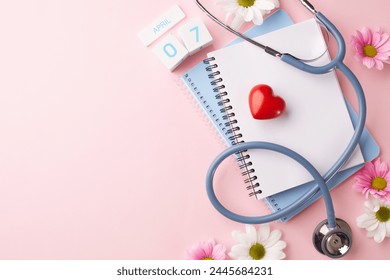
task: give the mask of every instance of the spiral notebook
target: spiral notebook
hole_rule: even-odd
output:
[[[214,86],[210,85],[208,74],[206,70],[206,66],[200,63],[185,74],[182,78],[202,108],[228,145],[232,145],[239,140],[233,132],[232,128],[228,123],[226,124],[227,115],[222,104],[220,99],[216,99],[214,96],[220,97],[218,93],[213,92],[214,88],[219,87],[214,82]],[[269,206],[272,211],[275,212],[287,206],[315,184],[314,182],[309,182],[296,187],[294,187],[286,191],[279,192],[273,195],[264,198],[264,200]],[[292,24],[291,20],[283,10],[279,10],[265,21],[263,25],[252,29],[246,34],[250,37],[254,37]],[[367,161],[371,160],[379,154],[379,148],[366,129],[360,142],[364,158]],[[360,168],[362,164],[351,165],[354,166],[341,171],[328,183],[328,187],[332,188],[350,176]],[[287,221],[318,199],[319,195],[316,195],[299,209],[280,220]],[[349,105],[348,108],[352,121],[356,121],[356,116]],[[210,78],[216,81],[217,76],[216,72],[212,72]],[[232,44],[240,42],[242,40],[235,40]],[[262,186],[260,184],[254,188]]]
[[[275,143],[289,148],[300,154],[313,164],[321,174],[325,174],[339,158],[348,144],[354,132],[352,125],[335,72],[319,75],[315,75],[301,71],[264,52],[248,42],[243,42],[238,44],[218,50],[208,54],[209,69],[212,73],[213,83],[219,91],[220,102],[225,111],[236,141],[263,141]],[[294,187],[312,180],[308,172],[293,160],[277,153],[261,150],[250,150],[241,154],[248,163],[244,173],[251,173],[248,179],[249,187],[255,193],[257,198],[262,198]],[[315,19],[310,20],[286,27],[262,36],[258,40],[264,42],[283,52],[288,52],[297,57],[308,59],[320,56],[327,48],[319,26]],[[271,86],[277,95],[281,96],[287,104],[287,110],[283,115],[275,119],[259,121],[253,118],[249,109],[248,96],[251,89],[258,84],[267,84]],[[361,151],[358,147],[346,164],[346,168],[365,163]],[[316,60],[313,65],[323,65],[330,62],[329,55],[325,54]]]

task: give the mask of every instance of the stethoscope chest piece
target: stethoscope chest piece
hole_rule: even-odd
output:
[[[313,243],[316,249],[321,253],[329,257],[334,258],[338,258],[342,257],[347,254],[350,249],[352,245],[352,232],[350,227],[344,220],[336,218],[336,227],[330,229],[327,224],[327,220],[322,221],[315,229],[313,235]]]

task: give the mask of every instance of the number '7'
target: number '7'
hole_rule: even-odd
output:
[[[199,28],[200,27],[196,26],[192,28],[191,27],[190,32],[195,31],[196,38],[196,42],[199,42]]]

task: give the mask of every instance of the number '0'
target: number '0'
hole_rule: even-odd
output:
[[[171,58],[176,56],[177,54],[177,50],[173,44],[169,43],[168,43],[163,46],[163,50],[166,55]]]

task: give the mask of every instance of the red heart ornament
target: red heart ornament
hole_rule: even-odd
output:
[[[274,95],[271,87],[267,85],[263,84],[259,84],[252,88],[249,95],[249,102],[250,110],[252,114],[253,118],[260,120],[271,119],[275,118],[282,114],[285,109],[286,104],[284,100],[280,97]]]

